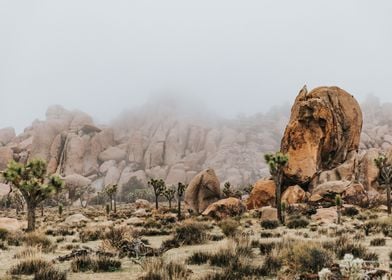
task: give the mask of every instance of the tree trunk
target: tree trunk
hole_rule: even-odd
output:
[[[171,205],[172,200],[170,200],[172,199],[168,200],[169,204],[169,209],[173,208],[172,207],[172,203]]]
[[[45,216],[44,215],[44,206],[42,202],[41,207],[41,217]]]
[[[178,220],[182,219],[181,218],[181,197],[178,197],[178,214],[177,212],[178,216]]]
[[[114,208],[114,213],[116,213],[116,196],[115,194],[113,198]]]
[[[277,176],[277,178],[275,178],[276,188],[276,203],[278,220],[283,224],[284,223],[282,214],[281,197],[281,180],[282,176],[280,172],[279,172]]]
[[[157,211],[158,209],[158,197],[156,194],[155,199],[155,205]]]
[[[341,206],[337,206],[337,222],[340,226],[341,222]]]
[[[27,230],[28,232],[36,230],[35,229],[35,213],[36,205],[35,207],[34,203],[27,203],[27,215],[28,225]]]
[[[389,184],[387,186],[387,211],[389,216],[391,213],[391,196],[390,192],[391,188]]]

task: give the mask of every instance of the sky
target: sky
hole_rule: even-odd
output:
[[[19,132],[37,118],[43,119],[48,105],[60,104],[69,109],[79,109],[90,114],[99,122],[108,122],[126,109],[141,105],[151,98],[162,93],[174,93],[186,98],[197,98],[216,114],[226,117],[234,117],[240,113],[251,114],[268,110],[272,106],[292,102],[304,84],[311,88],[323,85],[338,85],[362,101],[368,94],[377,95],[383,102],[392,101],[392,2],[388,0],[369,1],[357,0],[285,0],[235,0],[167,0],[163,1],[101,0],[0,0],[0,127],[14,126]]]

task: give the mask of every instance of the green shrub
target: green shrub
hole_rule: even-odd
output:
[[[275,229],[279,226],[279,222],[276,220],[265,220],[261,221],[261,227],[265,229]]]

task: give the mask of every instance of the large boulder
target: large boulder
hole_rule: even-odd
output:
[[[306,201],[307,197],[306,193],[300,186],[296,185],[295,186],[291,186],[284,191],[281,198],[282,202],[284,202],[289,205],[293,204],[302,203]]]
[[[298,95],[292,108],[290,120],[286,128],[281,144],[281,151],[289,156],[289,161],[284,171],[286,183],[304,185],[310,182],[319,171],[324,170],[330,170],[335,168],[347,160],[347,156],[352,151],[357,151],[359,146],[362,126],[362,113],[359,104],[352,95],[337,87],[321,87],[314,89],[308,93],[305,86]]]
[[[220,199],[221,192],[220,191],[220,182],[213,169],[206,169],[201,172],[194,177],[189,184],[185,192],[184,200],[188,208],[189,209],[199,214],[203,212],[209,205]]]
[[[259,208],[265,206],[274,206],[275,204],[275,196],[276,188],[275,184],[273,180],[262,180],[264,179],[257,181],[254,186],[247,201],[247,209],[249,210]]]
[[[359,167],[360,181],[366,189],[369,189],[370,187],[374,187],[377,180],[379,174],[379,170],[374,161],[375,159],[379,157],[380,153],[381,152],[377,149],[372,148],[366,151],[361,160],[360,163]]]
[[[324,199],[329,200],[334,200],[335,196],[338,194],[340,195],[348,189],[353,183],[350,181],[331,181],[319,185],[314,188],[311,194],[310,200],[311,202],[315,202],[320,201]]]
[[[369,200],[368,193],[365,189],[363,185],[359,183],[353,183],[342,193],[342,197],[345,203],[354,205],[358,205],[362,207],[367,207],[369,204]]]
[[[216,219],[223,219],[227,217],[231,217],[238,216],[242,214],[246,211],[246,206],[239,199],[232,197],[228,197],[230,198],[223,199],[215,202],[209,205],[206,210],[205,209],[202,215],[207,216],[209,216]]]

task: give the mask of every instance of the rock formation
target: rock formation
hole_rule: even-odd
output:
[[[220,182],[213,169],[206,169],[201,172],[194,177],[189,184],[185,192],[184,200],[187,207],[194,212],[198,214],[202,213],[209,205],[219,200],[221,195],[220,190]]]
[[[319,87],[308,93],[302,90],[297,97],[291,111],[291,116],[283,137],[281,144],[281,151],[289,155],[289,162],[284,172],[286,180],[286,184],[298,184],[305,187],[321,171],[334,169],[345,162],[348,156],[352,151],[356,152],[359,147],[362,124],[362,113],[359,105],[352,95],[337,87]]]

